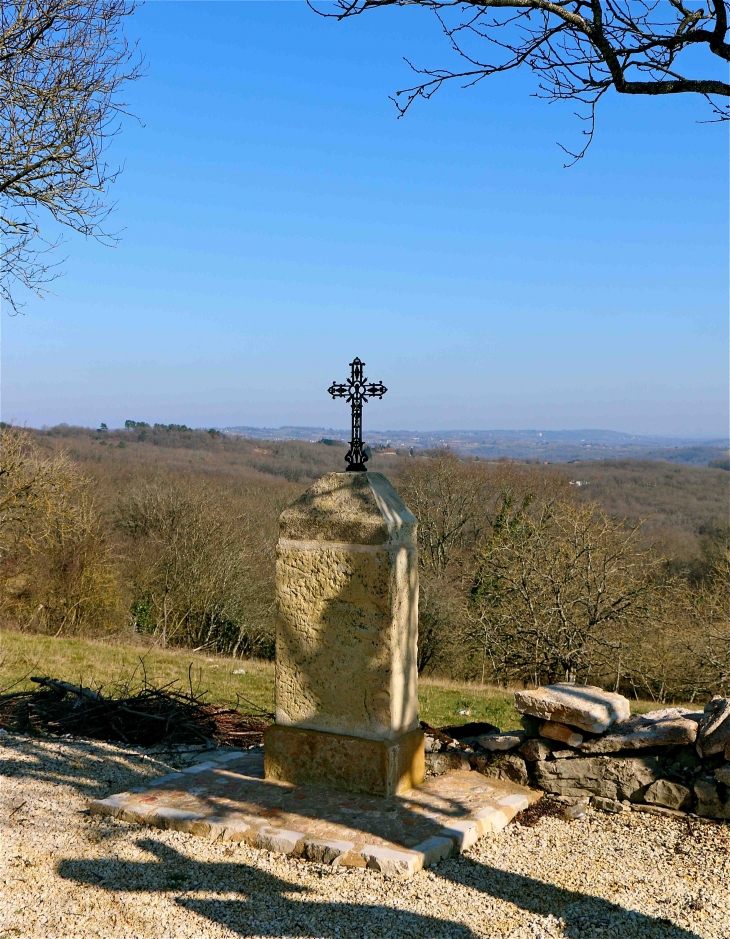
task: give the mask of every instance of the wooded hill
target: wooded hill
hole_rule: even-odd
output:
[[[730,641],[727,587],[729,472],[718,468],[626,460],[549,465],[464,458],[443,450],[388,453],[374,447],[370,467],[388,474],[419,519],[421,578],[419,664],[422,671],[501,682],[541,682],[568,677],[587,679],[658,699],[704,695],[730,688]],[[162,645],[267,657],[273,655],[274,557],[278,513],[322,473],[343,470],[345,446],[337,441],[320,442],[251,440],[174,425],[131,424],[123,431],[60,426],[39,431],[1,428],[3,473],[0,477],[3,623],[17,629],[61,635],[131,636],[133,632],[153,634]]]

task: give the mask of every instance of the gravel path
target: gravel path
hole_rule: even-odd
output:
[[[158,939],[184,937],[327,937],[349,939],[488,937],[495,939],[645,939],[730,939],[730,826],[631,813],[612,816],[591,812],[577,822],[545,817],[531,829],[512,824],[498,836],[488,836],[464,856],[445,861],[407,881],[387,878],[373,871],[340,870],[257,851],[240,844],[217,844],[179,833],[140,828],[86,814],[87,800],[143,784],[172,767],[162,756],[96,742],[23,738],[9,734],[0,736],[1,781],[0,798],[0,937]]]

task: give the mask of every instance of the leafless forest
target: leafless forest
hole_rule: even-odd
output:
[[[421,671],[493,683],[536,683],[564,679],[588,681],[659,701],[692,700],[730,691],[730,540],[728,526],[729,471],[719,468],[635,461],[553,465],[465,460],[448,451],[390,455],[374,451],[370,467],[388,474],[419,519],[421,577],[419,663]],[[273,656],[274,598],[273,565],[278,513],[321,473],[342,469],[344,448],[336,443],[274,442],[227,437],[218,432],[130,422],[123,432],[63,426],[41,431],[1,429],[0,504],[3,624],[9,628],[61,636],[90,635],[123,641],[145,632],[161,644],[245,656]]]

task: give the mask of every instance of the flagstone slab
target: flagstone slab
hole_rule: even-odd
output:
[[[219,761],[213,757],[190,772],[174,773],[157,779],[146,789],[120,793],[91,803],[90,812],[134,823],[186,832],[216,840],[245,841],[253,847],[335,865],[371,868],[405,877],[447,856],[465,850],[486,834],[499,832],[517,813],[541,798],[543,794],[506,780],[486,779],[476,772],[460,770],[431,777],[407,792],[389,797],[354,794],[317,786],[297,785],[264,778],[263,751],[258,749]]]

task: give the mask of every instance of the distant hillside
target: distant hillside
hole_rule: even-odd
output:
[[[609,514],[635,523],[645,519],[642,529],[648,540],[661,542],[667,554],[681,564],[701,555],[703,542],[730,526],[730,472],[718,468],[686,465],[656,460],[605,460],[570,464],[567,468],[576,492],[582,500],[596,502],[603,506]]]
[[[244,479],[254,482],[264,478],[285,480],[294,483],[308,484],[323,474],[344,467],[345,445],[312,444],[301,440],[266,441],[226,435],[215,429],[198,430],[175,424],[150,426],[139,421],[135,426],[122,429],[98,430],[62,424],[34,432],[45,446],[63,448],[73,460],[88,464],[102,477],[109,472],[135,472],[141,469]]]
[[[468,431],[373,431],[366,428],[364,437],[371,446],[389,446],[397,449],[420,450],[448,446],[465,456],[471,456],[486,460],[511,459],[555,463],[567,463],[590,460],[623,459],[659,460],[707,467],[712,461],[727,459],[730,441],[722,438],[695,439],[691,438],[630,435],[619,432],[600,430],[552,431],[522,430]],[[322,439],[349,439],[349,431],[341,429],[310,427],[259,428],[239,426],[222,429],[225,434],[253,439],[318,441]]]
[[[321,428],[307,428],[320,443],[294,438],[274,440],[226,434],[216,430],[193,430],[180,425],[138,425],[122,430],[100,430],[62,425],[34,432],[44,447],[63,449],[97,479],[102,490],[125,491],[134,476],[166,473],[187,477],[201,475],[221,486],[283,486],[282,500],[292,499],[307,485],[326,472],[343,471],[346,445],[338,440],[345,432]],[[591,450],[588,459],[573,462],[541,460],[531,453],[530,461],[564,463],[559,468],[569,478],[579,499],[599,502],[612,515],[635,522],[650,517],[645,526],[647,536],[663,540],[670,555],[679,559],[698,556],[704,534],[727,524],[730,511],[730,472],[723,469],[684,463],[676,459],[678,451],[701,451],[701,447],[658,448],[655,444],[642,450],[644,459],[617,458],[599,460]],[[378,448],[377,435],[369,435],[374,448],[369,468],[387,473],[397,483],[400,469],[414,456],[424,456],[426,446],[407,448],[384,434],[379,437],[397,445],[389,454]],[[668,451],[674,460],[661,459],[658,455]],[[547,473],[557,469],[545,467]]]
[[[571,481],[580,482],[580,496],[601,503],[611,514],[635,521],[652,515],[654,525],[667,525],[685,531],[697,531],[705,529],[728,517],[730,510],[730,473],[714,468],[679,465],[664,462],[627,460],[576,463],[570,466]]]

